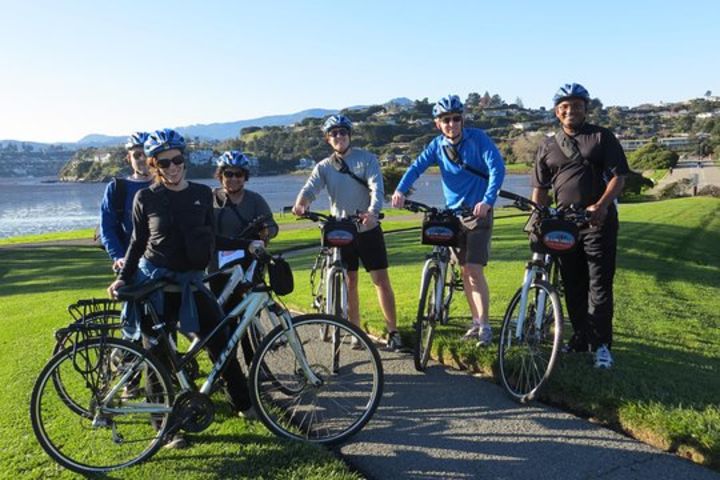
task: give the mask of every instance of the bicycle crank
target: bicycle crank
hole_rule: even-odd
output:
[[[205,430],[212,422],[214,418],[214,406],[210,398],[206,395],[199,392],[182,392],[176,399],[173,405],[172,413],[173,423],[178,428],[187,432],[196,433]]]

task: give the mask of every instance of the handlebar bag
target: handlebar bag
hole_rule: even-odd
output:
[[[425,214],[422,226],[422,244],[443,246],[456,247],[458,243],[460,235],[460,223],[457,217],[451,214],[442,214],[429,212]]]
[[[579,236],[579,231],[577,226],[572,222],[556,218],[545,218],[536,223],[530,234],[530,245],[533,252],[550,254],[557,256],[572,253],[577,247]]]
[[[268,271],[271,289],[278,295],[286,295],[290,293],[294,290],[294,280],[291,268],[288,262],[281,257],[276,257],[268,264]]]
[[[342,247],[355,244],[357,236],[357,227],[353,222],[348,221],[328,220],[322,227],[322,232],[321,245],[324,247]]]

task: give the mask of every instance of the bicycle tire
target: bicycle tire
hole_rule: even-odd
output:
[[[44,451],[54,460],[65,468],[85,475],[102,473],[134,465],[152,456],[161,445],[168,426],[174,397],[172,381],[164,366],[149,353],[124,340],[109,338],[91,338],[59,352],[43,368],[33,388],[30,405],[30,416],[34,434]],[[121,398],[122,378],[129,373],[131,377],[142,369],[142,379],[153,379],[154,390],[152,399],[147,399],[147,388],[141,399],[129,400]],[[86,398],[85,414],[80,414],[67,407],[55,388],[50,387],[52,377],[57,370],[63,370],[64,387],[73,391],[73,399]],[[114,390],[114,395],[103,405],[114,408],[112,413],[99,406],[100,400],[108,396]],[[112,355],[120,355],[121,361],[119,365],[113,363]],[[151,414],[153,405],[159,410]]]
[[[292,318],[293,329],[299,340],[308,363],[312,370],[323,382],[319,385],[312,385],[308,380],[291,346],[287,332],[278,326],[267,336],[257,352],[250,372],[251,400],[260,419],[274,434],[284,438],[328,445],[339,443],[360,430],[371,419],[379,404],[382,395],[384,379],[382,364],[376,348],[365,334],[357,327],[339,318],[322,314],[310,314]],[[325,327],[339,331],[341,341],[336,348],[340,353],[341,364],[337,372],[332,372],[333,345],[319,338],[317,331]],[[262,364],[268,365],[275,378],[271,380],[262,378]],[[352,338],[356,338],[360,349],[353,347]],[[279,388],[276,382],[281,382],[286,388]],[[295,392],[287,395],[287,389]]]
[[[110,334],[120,334],[120,310],[106,312],[94,312],[89,314],[78,322],[84,323],[99,320],[105,324],[114,325],[118,328],[109,328],[102,331],[90,331],[84,338],[92,338]],[[60,372],[56,371],[52,379],[55,387],[58,393],[64,400],[67,406],[78,414],[82,414],[88,412],[79,403],[74,400],[64,387]],[[57,338],[52,352],[52,356],[67,348],[71,348],[74,342],[73,338],[75,333],[69,332],[65,335]]]
[[[517,291],[511,300],[505,314],[499,340],[498,358],[501,383],[510,397],[523,404],[534,399],[548,380],[554,367],[562,341],[562,330],[563,320],[560,299],[554,288],[545,281],[537,281],[530,284],[525,312],[525,320],[520,338],[517,337],[517,321],[521,300],[522,288]],[[542,327],[539,331],[534,323],[540,295],[544,294]]]
[[[421,284],[420,296],[418,306],[415,328],[416,333],[413,354],[414,364],[417,371],[424,371],[426,367],[431,351],[437,317],[443,313],[437,311],[438,304],[436,296],[437,295],[440,272],[436,264],[431,264],[425,271]]]

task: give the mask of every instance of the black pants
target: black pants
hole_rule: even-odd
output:
[[[242,411],[251,407],[247,380],[234,353],[228,359],[224,369],[221,373],[221,377],[225,382],[230,399],[231,406],[234,411]],[[214,329],[221,319],[219,309],[215,301],[200,293],[194,293],[200,322],[200,336],[205,337]],[[169,327],[174,328],[178,323],[178,316],[180,305],[180,294],[172,293],[165,293],[165,312],[164,317]],[[219,331],[207,344],[208,354],[213,362],[217,361],[226,345],[229,337],[226,331]],[[143,342],[147,348],[154,343],[148,334],[153,331],[143,326]],[[169,363],[165,355],[159,355],[160,359],[169,369]],[[152,393],[152,379],[149,379],[148,394]]]
[[[591,345],[593,351],[603,343],[611,347],[613,330],[612,325],[614,305],[613,298],[613,281],[615,272],[618,222],[616,209],[611,208],[602,228],[582,230],[580,234],[580,244],[575,252],[559,257],[559,261],[565,290],[567,308],[574,331],[574,343]]]

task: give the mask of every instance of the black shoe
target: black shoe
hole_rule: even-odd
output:
[[[590,347],[588,343],[577,336],[574,333],[570,340],[562,348],[562,353],[587,353],[590,351]]]

